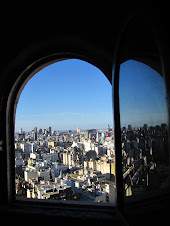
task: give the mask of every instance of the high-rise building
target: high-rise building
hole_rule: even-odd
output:
[[[167,131],[167,125],[168,124],[165,123],[161,124],[162,131],[165,131],[163,132]]]
[[[128,125],[128,130],[131,131],[132,129],[132,125]]]
[[[146,132],[148,130],[148,126],[149,125],[145,124],[144,123],[143,128]]]
[[[21,127],[19,130],[19,134],[23,134],[23,129]]]
[[[34,127],[34,133],[37,133],[37,127]]]
[[[34,127],[34,140],[37,140],[37,127]]]
[[[51,134],[51,127],[48,127],[48,133]]]
[[[77,128],[77,133],[80,133],[80,128]]]
[[[39,134],[42,134],[43,132],[41,128],[39,130]]]
[[[123,133],[127,132],[127,131],[126,127],[123,127],[122,130],[122,132],[125,132]]]

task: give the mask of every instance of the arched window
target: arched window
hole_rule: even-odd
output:
[[[129,204],[138,201],[141,205],[141,200],[154,199],[158,197],[161,192],[166,193],[169,188],[169,149],[168,145],[169,135],[168,131],[169,125],[167,102],[167,81],[165,84],[166,75],[164,69],[164,63],[162,55],[162,51],[159,40],[160,38],[156,32],[156,27],[152,20],[147,21],[140,15],[138,15],[128,21],[121,33],[114,57],[113,72],[113,78],[114,108],[115,140],[117,183],[118,190],[117,195],[118,209],[119,207],[123,213],[124,209],[122,208],[124,205],[127,214]]]
[[[23,89],[19,99],[16,112],[15,127],[15,170],[16,198],[23,198],[45,199],[59,201],[80,201],[86,203],[100,203],[104,205],[116,205],[115,163],[114,140],[114,133],[112,120],[112,93],[111,84],[102,72],[94,66],[84,61],[77,59],[68,59],[51,64],[36,73],[27,83]]]
[[[161,190],[165,189],[168,185],[169,178],[167,168],[169,164],[168,145],[168,116],[166,100],[166,91],[164,79],[160,74],[150,67],[140,62],[132,60],[121,63],[120,70],[119,93],[120,107],[121,137],[123,170],[124,190],[125,196],[136,198],[145,195],[150,195]]]

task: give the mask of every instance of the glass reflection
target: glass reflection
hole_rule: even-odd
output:
[[[164,81],[163,77],[150,67],[137,61],[129,60],[120,65],[120,80],[119,87],[120,109],[120,115],[122,134],[121,138],[122,146],[122,159],[123,169],[124,191],[125,196],[133,196],[150,193],[166,188],[168,184],[168,178],[167,169],[169,161],[167,146],[168,143],[167,138],[167,124],[168,122],[167,117],[166,94]]]

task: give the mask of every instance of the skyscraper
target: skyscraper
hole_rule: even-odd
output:
[[[22,134],[23,133],[23,129],[21,127],[19,130],[19,134]]]
[[[37,140],[37,127],[34,127],[34,140]]]
[[[131,131],[132,130],[132,126],[130,125],[128,125],[128,130]]]
[[[51,127],[48,127],[48,133],[51,134]]]
[[[37,127],[34,127],[34,133],[37,133]]]

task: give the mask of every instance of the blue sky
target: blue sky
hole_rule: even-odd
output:
[[[162,123],[167,123],[167,113],[166,98],[165,85],[163,77],[154,70],[148,66],[142,63],[130,60],[123,63],[120,68],[120,81],[119,85],[120,89],[120,108],[121,122],[121,126],[127,126],[128,124],[132,124],[132,126],[142,126],[145,122],[150,126],[160,125]]]
[[[82,129],[92,129],[90,128],[102,129],[107,128],[108,123],[113,128],[112,97],[111,84],[100,70],[87,62],[75,59],[71,59],[58,62],[46,67],[34,75],[28,82],[22,92],[17,107],[16,115],[15,132],[21,128],[25,131],[30,131],[36,126],[43,129],[51,126],[53,130],[73,130],[79,127]],[[145,122],[149,125],[155,125],[163,123],[167,123],[167,115],[165,99],[165,91],[164,80],[159,74],[149,67],[136,61],[129,60],[121,65],[120,72],[120,102],[121,126],[126,126],[131,123],[134,126],[142,126]]]
[[[112,115],[111,84],[102,72],[94,66],[84,61],[72,59],[58,62],[48,66],[37,73],[31,78],[24,88],[22,92],[17,106],[15,130],[17,131],[21,128],[26,131],[32,130],[34,126],[42,129],[51,126],[53,130],[62,130],[75,129],[79,126],[81,129],[102,128],[107,128],[108,123],[112,128],[113,124]]]

